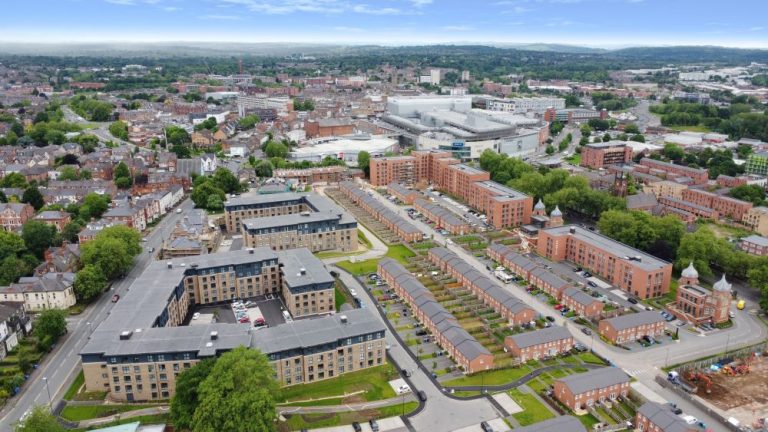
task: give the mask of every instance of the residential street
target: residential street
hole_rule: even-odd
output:
[[[173,210],[169,211],[161,222],[155,227],[142,244],[144,251],[136,257],[134,267],[126,277],[113,284],[112,289],[103,295],[78,316],[68,319],[68,333],[58,343],[52,352],[46,356],[38,369],[34,371],[22,388],[21,394],[10,399],[0,414],[0,431],[10,431],[13,423],[34,405],[41,405],[49,403],[48,390],[55,406],[73,380],[80,365],[79,351],[83,348],[92,329],[105,319],[113,305],[111,298],[113,294],[123,295],[137,276],[144,270],[151,260],[150,254],[145,251],[151,247],[157,249],[176,224],[194,205],[188,198],[181,203],[182,213],[178,214]],[[47,377],[47,383],[42,379]]]

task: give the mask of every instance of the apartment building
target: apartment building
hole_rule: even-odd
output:
[[[374,186],[384,186],[393,183],[401,183],[405,185],[412,185],[417,181],[416,174],[415,176],[417,159],[412,156],[395,156],[391,157],[372,158],[369,163],[370,173],[370,183]]]
[[[553,326],[548,328],[507,336],[504,341],[504,345],[510,353],[522,362],[560,355],[568,352],[573,348],[574,342],[573,338],[569,331],[563,327]]]
[[[665,196],[672,197],[678,199],[682,199],[682,194],[689,186],[667,180],[663,180],[645,184],[643,187],[644,192],[653,193],[658,198]]]
[[[594,169],[600,169],[610,165],[620,165],[628,163],[632,160],[632,148],[622,141],[608,141],[610,142],[592,143],[588,144],[582,148],[580,165]]]
[[[699,189],[690,188],[683,191],[682,195],[682,199],[698,205],[711,208],[716,211],[720,216],[729,218],[735,221],[741,221],[746,213],[753,207],[752,203],[736,199],[726,196],[719,195]]]
[[[269,247],[275,250],[282,250],[300,248],[308,248],[313,252],[335,250],[348,252],[356,251],[358,247],[357,224],[356,220],[346,212],[339,210],[340,213],[316,212],[307,211],[295,214],[248,219],[242,220],[241,230],[246,247]]]
[[[38,312],[48,309],[66,309],[74,305],[76,301],[73,286],[76,274],[68,272],[52,272],[37,276],[21,277],[18,282],[5,287],[0,287],[0,302],[16,302],[23,303],[26,311]]]
[[[646,402],[637,410],[635,418],[635,430],[642,432],[697,432],[701,430],[697,425],[688,424],[684,419],[672,412],[672,407],[654,402]]]
[[[403,203],[407,205],[413,205],[417,198],[419,198],[422,194],[418,191],[407,187],[399,183],[394,182],[387,184],[387,190],[389,194],[393,196],[398,200]]]
[[[424,233],[404,218],[391,210],[369,195],[355,184],[351,182],[340,182],[339,189],[344,195],[393,232],[402,240],[408,242],[415,242],[423,240]]]
[[[652,170],[656,170],[666,173],[667,177],[687,177],[691,178],[694,185],[699,185],[706,184],[709,179],[708,171],[705,169],[692,168],[671,163],[656,160],[648,158],[644,158],[640,160],[639,164],[647,167]]]
[[[453,358],[465,372],[472,373],[493,368],[494,360],[493,355],[470,334],[458,324],[458,320],[439,303],[435,299],[431,292],[398,262],[389,258],[384,258],[378,262],[377,272],[381,277],[404,301],[412,310],[414,315],[435,338],[435,342],[446,350],[449,356]]]
[[[429,249],[428,258],[444,272],[450,275],[454,278],[485,304],[493,309],[511,325],[520,325],[532,321],[536,315],[535,311],[529,306],[499,286],[490,279],[474,269],[457,255],[445,248],[440,247]]]
[[[658,198],[658,203],[664,207],[677,210],[686,214],[686,213],[691,215],[695,218],[714,219],[719,219],[719,214],[715,209],[697,204],[693,202],[680,199],[670,196],[662,196]]]
[[[376,318],[360,309],[321,318],[299,320],[254,332],[247,325],[218,323],[204,325],[182,326],[193,305],[254,296],[269,293],[291,295],[285,299],[288,307],[295,307],[297,298],[303,301],[303,293],[326,293],[330,278],[321,263],[306,250],[294,250],[277,253],[266,248],[246,250],[184,258],[173,262],[153,262],[134,282],[131,289],[113,308],[108,318],[98,325],[80,354],[84,372],[86,388],[90,391],[108,391],[112,399],[124,401],[165,400],[174,395],[176,375],[202,359],[218,355],[239,346],[258,348],[268,356],[283,385],[315,381],[384,363],[383,344],[385,328]],[[334,304],[332,290],[326,303]],[[283,368],[287,359],[290,369]],[[296,309],[299,317],[305,311]]]
[[[346,172],[346,168],[341,166],[330,166],[328,167],[318,167],[302,169],[277,169],[273,171],[273,177],[278,179],[289,180],[295,180],[301,183],[307,184],[322,183],[336,183],[343,180]]]
[[[543,229],[539,231],[537,253],[555,261],[567,260],[592,271],[592,273],[605,278],[608,282],[630,294],[643,299],[657,297],[669,291],[672,268],[672,264],[664,261],[595,232],[573,225]]]
[[[643,312],[635,313],[619,316],[613,318],[601,320],[598,327],[599,334],[611,342],[617,344],[632,342],[645,336],[657,337],[663,334],[665,327],[665,322],[662,316],[655,311],[645,311]]]
[[[731,188],[747,184],[749,177],[745,176],[740,176],[736,177],[730,176],[724,174],[720,174],[716,179],[716,184],[721,187],[726,188]]]
[[[354,126],[349,119],[327,118],[321,118],[323,119],[311,120],[306,121],[304,128],[308,138],[338,136],[351,135],[354,131]]]
[[[316,259],[308,249],[302,248],[288,253],[278,253],[278,261],[286,267],[297,271],[285,271],[282,275],[282,294],[284,302],[290,313],[293,317],[302,317],[312,315],[331,313],[335,311],[335,298],[334,293],[335,281],[320,261]]]
[[[764,256],[768,254],[768,238],[762,236],[756,235],[751,235],[741,239],[739,244],[739,248],[744,251],[752,255],[760,256]]]
[[[414,208],[437,226],[446,230],[455,235],[462,235],[470,233],[472,230],[469,223],[448,209],[442,206],[423,199],[417,199],[414,203]]]
[[[492,181],[474,182],[468,201],[471,206],[486,214],[488,223],[492,225],[497,229],[525,225],[530,223],[533,205],[533,198],[521,192]]]
[[[745,173],[750,174],[764,176],[768,176],[768,152],[757,152],[750,155],[745,165]]]
[[[568,376],[554,381],[554,397],[574,412],[579,413],[592,406],[597,402],[612,401],[620,397],[627,397],[630,389],[630,377],[618,367],[606,367]]]
[[[0,226],[5,231],[16,231],[21,229],[22,225],[35,216],[35,210],[31,205],[24,203],[0,203]]]
[[[747,211],[743,217],[742,222],[755,232],[762,236],[768,236],[768,207],[758,206],[760,207],[754,207]]]

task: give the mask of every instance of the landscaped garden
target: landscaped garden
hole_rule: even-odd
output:
[[[338,377],[310,383],[285,387],[277,399],[278,403],[287,403],[306,402],[317,399],[332,398],[341,399],[346,397],[345,403],[371,401],[390,398],[396,395],[388,382],[398,377],[397,372],[392,364],[387,364],[358,371],[344,374]],[[323,405],[321,402],[316,405]]]

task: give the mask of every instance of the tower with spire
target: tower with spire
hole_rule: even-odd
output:
[[[699,274],[692,261],[681,273],[679,280],[676,302],[670,304],[670,310],[680,319],[698,324],[708,323],[717,324],[728,321],[730,307],[732,300],[731,285],[726,279],[725,275],[717,282],[713,286],[711,290],[701,286],[699,280]]]
[[[721,279],[713,285],[712,298],[713,310],[712,312],[713,322],[716,323],[726,322],[729,318],[730,306],[733,298],[732,289],[732,284],[727,281],[724,273]]]
[[[538,203],[534,206],[533,216],[546,216],[546,209],[545,205],[542,200],[543,199],[539,199]]]

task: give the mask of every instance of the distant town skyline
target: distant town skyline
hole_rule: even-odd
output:
[[[768,6],[761,0],[745,0],[727,3],[714,0],[504,0],[477,1],[447,0],[67,0],[45,0],[41,2],[10,2],[4,6],[3,26],[0,30],[0,41],[51,43],[80,42],[300,42],[354,44],[411,45],[445,43],[511,44],[516,43],[553,43],[610,48],[629,46],[714,45],[742,48],[768,48],[768,26],[764,21]]]

